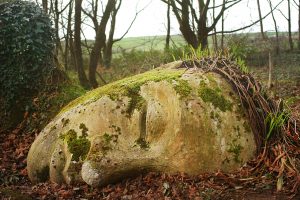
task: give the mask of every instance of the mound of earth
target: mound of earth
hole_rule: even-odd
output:
[[[90,185],[104,185],[132,175],[136,175],[146,171],[153,171],[170,173],[183,172],[192,175],[220,170],[227,172],[236,170],[248,161],[254,157],[257,145],[246,113],[239,97],[228,82],[219,74],[194,68],[183,68],[183,62],[174,62],[145,73],[121,80],[96,89],[77,99],[64,108],[43,130],[32,145],[27,158],[27,166],[29,177],[34,183],[49,180],[58,183],[65,182],[69,184],[83,181]]]

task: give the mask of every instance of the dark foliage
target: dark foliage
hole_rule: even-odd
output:
[[[0,98],[3,102],[5,111],[9,113],[9,110],[14,106],[18,104],[24,106],[24,102],[37,93],[45,84],[46,79],[53,68],[53,56],[54,40],[53,31],[51,27],[51,19],[45,14],[41,8],[34,3],[23,1],[15,1],[13,2],[0,4],[0,87]]]

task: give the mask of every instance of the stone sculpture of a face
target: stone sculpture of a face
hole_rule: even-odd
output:
[[[147,171],[157,171],[170,173],[181,172],[192,174],[222,170],[227,172],[235,170],[253,157],[256,149],[254,138],[248,120],[240,103],[239,97],[234,93],[231,87],[220,75],[213,73],[204,73],[199,70],[191,69],[177,69],[181,62],[175,62],[145,73],[110,84],[92,91],[72,102],[59,113],[57,117],[48,124],[32,145],[28,157],[28,171],[30,179],[34,182],[49,180],[59,183],[65,182],[70,184],[74,182],[83,181],[90,185],[102,185],[113,182],[127,176]]]

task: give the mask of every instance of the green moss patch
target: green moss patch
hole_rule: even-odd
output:
[[[145,106],[146,101],[139,93],[140,88],[138,88],[138,91],[134,91],[131,89],[128,90],[128,96],[130,97],[129,104],[126,110],[127,115],[130,116],[131,116],[133,112],[135,109],[140,110],[143,106],[144,104]]]
[[[84,135],[77,137],[77,134],[75,130],[71,129],[69,131],[62,135],[62,138],[66,143],[67,141],[68,149],[72,155],[72,160],[78,162],[80,159],[83,160],[85,159],[89,151],[91,144],[91,143],[86,137],[86,135]]]
[[[203,82],[201,82],[198,90],[198,94],[202,99],[205,102],[211,102],[213,106],[218,108],[222,111],[224,112],[228,110],[232,111],[232,103],[228,100],[221,94],[222,90],[219,88],[215,88],[213,89],[209,87]]]
[[[181,98],[185,98],[189,96],[192,91],[192,87],[189,84],[187,80],[180,79],[176,80],[176,82],[177,84],[173,86],[173,87],[178,94],[179,94]]]
[[[137,145],[140,146],[141,149],[148,150],[150,147],[149,142],[147,142],[144,138],[140,138],[135,141],[136,145],[135,146]]]
[[[176,79],[180,77],[184,72],[184,70],[172,69],[155,69],[142,74],[140,74],[120,80],[107,85],[103,86],[91,91],[80,97],[70,103],[65,107],[64,107],[60,113],[62,113],[80,104],[84,103],[93,102],[106,95],[113,100],[115,100],[121,96],[128,96],[132,102],[130,106],[131,107],[126,110],[130,113],[134,110],[135,106],[139,106],[142,102],[140,97],[137,97],[141,86],[146,83],[150,81],[158,82],[162,80],[166,80],[168,81]]]
[[[240,159],[240,155],[243,148],[241,145],[236,143],[236,140],[233,140],[233,141],[230,145],[229,149],[227,151],[232,154],[233,154],[233,159],[236,163],[240,163],[243,161],[241,160]]]
[[[81,123],[79,127],[82,131],[82,136],[85,137],[87,136],[88,129],[84,123]]]

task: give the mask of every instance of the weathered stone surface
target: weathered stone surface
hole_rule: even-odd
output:
[[[181,62],[175,62],[145,73],[121,80],[92,91],[72,102],[62,110],[55,119],[45,127],[33,144],[28,155],[28,171],[30,179],[34,182],[46,181],[49,177],[51,181],[60,183],[64,182],[71,183],[78,181],[84,181],[90,185],[101,185],[116,181],[124,177],[146,171],[177,172],[185,172],[189,174],[196,174],[206,172],[212,172],[220,169],[227,172],[235,170],[253,157],[256,149],[253,134],[238,97],[227,82],[220,75],[213,73],[206,73],[193,69],[177,69]]]

